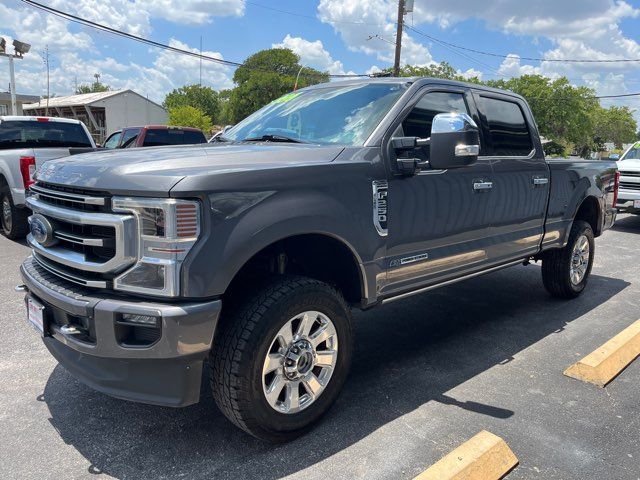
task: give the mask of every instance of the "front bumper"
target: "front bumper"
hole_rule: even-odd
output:
[[[45,306],[45,330],[44,343],[51,353],[69,372],[94,389],[119,398],[145,403],[178,407],[199,402],[203,362],[211,347],[221,308],[221,300],[172,304],[157,303],[95,293],[64,281],[42,269],[30,256],[21,266],[22,278],[30,296]],[[136,332],[135,327],[121,324],[124,313],[157,317],[159,321],[153,335],[139,335],[143,342],[130,342],[131,331]],[[81,327],[85,333],[80,336],[62,333],[68,325]]]

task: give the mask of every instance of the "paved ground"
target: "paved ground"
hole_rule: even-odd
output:
[[[411,478],[483,428],[505,438],[522,464],[509,475],[508,479],[640,479],[640,359],[604,390],[563,376],[562,371],[640,317],[640,217],[626,217],[597,241],[597,257],[587,294],[571,302],[552,300],[543,290],[538,266],[515,267],[357,315],[358,350],[349,383],[327,418],[310,434],[290,444],[276,447],[258,442],[231,426],[217,410],[208,391],[199,405],[180,410],[140,405],[109,398],[80,384],[52,359],[25,320],[21,295],[13,292],[19,262],[27,253],[27,247],[0,238],[0,439],[0,478],[90,478],[95,475],[118,478],[247,478],[364,479]]]

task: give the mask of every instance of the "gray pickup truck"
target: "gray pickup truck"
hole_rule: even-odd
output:
[[[123,399],[179,407],[199,402],[204,362],[208,360],[211,386],[217,405],[232,422],[258,438],[283,442],[303,433],[329,409],[347,378],[354,342],[351,308],[366,309],[506,267],[541,260],[543,284],[553,297],[575,298],[585,289],[594,258],[594,239],[614,223],[617,174],[615,162],[571,160],[546,161],[532,114],[524,99],[512,93],[468,84],[425,78],[391,78],[358,80],[318,85],[285,95],[256,112],[208,144],[90,153],[48,162],[38,170],[28,203],[33,213],[28,241],[33,253],[21,267],[29,319],[54,357],[70,372],[95,389]]]

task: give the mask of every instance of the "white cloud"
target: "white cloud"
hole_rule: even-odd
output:
[[[377,59],[389,63],[393,62],[395,46],[395,16],[397,12],[397,2],[393,0],[320,0],[318,7],[318,16],[321,21],[331,24],[350,50],[375,55]],[[433,60],[428,48],[415,40],[412,35],[404,31],[401,60],[402,64],[425,65],[431,64]],[[373,34],[374,38],[369,39]]]
[[[499,74],[506,77],[517,77],[523,75],[532,75],[541,74],[542,72],[540,67],[535,67],[531,65],[522,65],[521,62],[520,56],[515,54],[509,54],[507,58],[504,59],[498,70]]]
[[[327,71],[332,74],[344,74],[344,67],[341,61],[334,60],[328,51],[324,48],[323,44],[320,40],[312,41],[307,40],[300,37],[293,37],[287,34],[281,43],[271,45],[274,48],[287,48],[291,50],[300,57],[301,63],[307,66],[315,68],[321,71]]]

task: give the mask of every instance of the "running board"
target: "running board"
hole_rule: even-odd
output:
[[[429,291],[434,289],[453,284],[469,279],[499,270],[522,263],[531,257],[525,257],[525,258],[503,264],[484,270],[453,279],[443,282],[396,295],[383,299],[381,303],[384,304],[388,303],[411,296]]]

